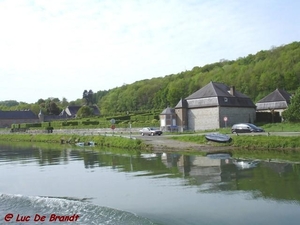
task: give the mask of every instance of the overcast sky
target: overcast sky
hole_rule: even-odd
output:
[[[137,81],[179,73],[197,66],[202,66],[225,59],[232,60],[256,53],[261,50],[268,50],[272,47],[284,45],[296,41],[300,41],[300,1],[292,0],[171,0],[52,0],[0,0],[0,101],[13,100],[34,103],[40,98],[55,97],[61,99],[65,97],[69,101],[80,99],[85,89],[94,91],[107,90]]]

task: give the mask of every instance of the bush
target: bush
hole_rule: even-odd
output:
[[[85,125],[99,125],[99,121],[92,121],[86,120],[88,121],[82,121],[82,124]]]
[[[78,121],[64,121],[66,122],[62,122],[62,126],[78,126]]]

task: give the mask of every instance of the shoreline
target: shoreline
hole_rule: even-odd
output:
[[[199,144],[191,142],[186,142],[174,140],[171,139],[167,136],[136,136],[136,138],[141,140],[146,144],[152,146],[152,150],[154,153],[169,152],[175,151],[178,152],[182,151],[187,152],[200,152],[209,153],[214,152],[227,151],[231,149],[234,149],[236,147],[228,146],[218,146],[206,144]]]

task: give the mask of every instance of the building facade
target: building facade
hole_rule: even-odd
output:
[[[37,115],[30,110],[19,110],[15,111],[0,111],[0,127],[3,128],[10,128],[12,124],[29,123],[38,123],[39,121],[39,119]]]
[[[248,122],[253,123],[256,118],[256,106],[249,97],[235,90],[235,87],[229,87],[224,84],[215,82],[211,82],[183,100],[182,98],[175,107],[175,111],[177,116],[177,124],[185,129],[197,131],[198,130],[205,130],[218,129],[224,127],[231,126],[236,123]]]

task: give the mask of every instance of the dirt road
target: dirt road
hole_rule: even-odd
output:
[[[136,135],[135,138],[142,140],[147,144],[151,145],[153,147],[153,151],[156,152],[178,151],[196,151],[209,152],[220,151],[228,149],[230,147],[224,147],[214,146],[207,144],[199,144],[188,142],[183,142],[171,139],[170,140],[170,136],[163,135],[161,136],[144,136]]]

